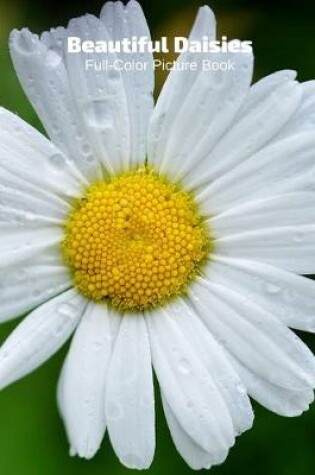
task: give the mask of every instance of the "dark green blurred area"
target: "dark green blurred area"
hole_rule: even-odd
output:
[[[92,461],[86,462],[68,457],[68,444],[57,411],[55,397],[58,375],[66,350],[66,348],[35,373],[0,393],[0,475],[52,475],[67,474],[72,475],[124,474],[130,472],[119,464],[106,438],[99,453]],[[229,38],[236,37],[253,41],[255,54],[255,80],[278,69],[297,69],[299,80],[303,81],[315,78],[315,2],[289,3],[258,1],[254,2],[238,0],[232,1],[216,0],[210,3],[217,15],[219,34],[226,34]],[[225,464],[212,470],[211,473],[219,475],[251,474],[262,475],[309,475],[315,472],[315,405],[305,415],[295,419],[280,418],[255,404],[256,419],[253,429],[238,439]],[[59,6],[54,2],[0,0],[0,103],[36,126],[40,127],[39,121],[25,97],[16,78],[7,49],[7,38],[11,29],[27,26],[34,32],[40,32],[53,26],[65,25],[70,18],[88,12],[97,14],[102,6],[102,1],[64,1]],[[166,0],[154,1],[142,0],[142,4],[151,27],[154,39],[164,35],[187,35],[197,9],[202,4],[194,0]],[[183,475],[192,473],[180,459],[171,441],[158,402],[157,421],[157,448],[155,460],[149,474]],[[0,343],[15,326],[16,321],[0,326]],[[315,352],[315,336],[302,337]],[[158,77],[158,88],[163,78]]]

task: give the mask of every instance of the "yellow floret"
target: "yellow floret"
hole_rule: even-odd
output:
[[[209,254],[211,243],[208,230],[199,214],[191,194],[181,190],[177,185],[170,183],[151,169],[142,168],[115,177],[108,181],[102,181],[90,186],[82,199],[78,201],[70,214],[65,227],[65,236],[62,246],[65,258],[72,271],[76,287],[87,297],[96,301],[107,301],[120,310],[142,310],[163,304],[173,297],[185,292],[187,286]]]

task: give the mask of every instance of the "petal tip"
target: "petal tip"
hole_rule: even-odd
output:
[[[28,55],[33,53],[38,46],[39,40],[38,35],[34,34],[27,28],[23,28],[20,30],[15,29],[11,31],[9,38],[9,46],[10,50],[23,55]]]

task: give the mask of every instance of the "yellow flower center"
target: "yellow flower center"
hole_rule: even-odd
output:
[[[62,245],[65,258],[72,271],[76,287],[87,297],[96,301],[107,301],[120,310],[142,310],[163,304],[173,297],[184,292],[187,285],[196,274],[202,263],[207,257],[210,247],[208,231],[191,195],[158,175],[153,169],[141,168],[92,185],[87,189],[83,198],[77,201],[66,223],[64,240]]]

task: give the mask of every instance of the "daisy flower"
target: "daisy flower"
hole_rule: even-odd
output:
[[[293,71],[279,71],[252,85],[253,53],[183,53],[176,62],[197,62],[195,70],[172,69],[155,106],[152,98],[154,75],[151,53],[132,53],[127,57],[147,65],[142,71],[86,69],[85,60],[128,60],[125,53],[66,53],[68,36],[92,41],[150,36],[140,4],[132,0],[126,5],[110,2],[104,5],[99,18],[89,15],[71,20],[67,28],[57,28],[38,36],[26,29],[11,32],[10,45],[14,66],[24,90],[45,127],[49,140],[10,112],[0,109],[0,260],[1,264],[0,317],[2,322],[29,312],[0,348],[0,385],[1,389],[39,367],[73,335],[58,386],[58,403],[73,454],[90,459],[98,450],[107,428],[114,450],[124,466],[141,469],[151,466],[155,448],[154,370],[158,381],[167,424],[178,452],[194,470],[222,463],[237,436],[252,426],[253,416],[249,395],[273,412],[286,416],[300,415],[312,403],[315,380],[315,357],[290,328],[313,332],[315,328],[314,282],[298,274],[315,273],[315,154],[315,82],[298,84]],[[209,7],[201,7],[190,35],[191,40],[215,39],[215,18]],[[232,60],[234,67],[226,71],[204,71],[203,59]]]

